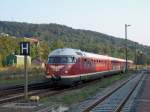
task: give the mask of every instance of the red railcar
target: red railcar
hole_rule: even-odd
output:
[[[110,57],[108,56],[95,54],[81,51],[81,50],[74,49],[68,48],[64,48],[62,49],[57,49],[52,52],[49,54],[47,62],[45,66],[46,67],[45,71],[46,75],[46,77],[50,79],[54,82],[59,84],[68,85],[82,81],[96,79],[101,77],[105,75],[111,75],[125,70],[125,60],[117,58]],[[131,65],[132,66],[133,61],[128,61],[129,69]]]

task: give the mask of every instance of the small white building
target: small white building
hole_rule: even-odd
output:
[[[24,56],[20,55],[15,55],[15,59],[14,62],[15,60],[14,65],[17,67],[24,66]],[[29,56],[27,56],[27,65],[30,66],[31,66],[31,57]]]

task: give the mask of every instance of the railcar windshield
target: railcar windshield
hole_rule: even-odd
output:
[[[63,57],[59,56],[58,57],[56,56],[54,57],[49,57],[48,59],[48,63],[51,64],[59,64],[63,63],[61,64],[70,63],[75,63],[75,58],[74,57],[64,56]]]

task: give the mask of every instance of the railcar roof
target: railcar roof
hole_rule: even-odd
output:
[[[50,56],[54,56],[59,55],[57,56],[62,55],[71,55],[75,56],[81,54],[79,55],[83,55],[81,50],[74,49],[68,48],[64,48],[60,49],[57,49],[53,51],[49,54],[49,58]],[[78,53],[78,54],[77,55],[77,53]]]
[[[80,56],[84,56],[88,57],[97,58],[109,59],[109,57],[104,55],[100,55],[92,53],[86,52],[76,49],[66,48],[62,48],[64,49],[57,49],[53,51],[49,54],[49,58],[50,56],[54,56],[58,55],[56,56],[63,55],[67,55]]]
[[[57,49],[53,51],[48,55],[49,57],[52,56],[58,56],[65,55],[80,56],[84,56],[94,58],[98,58],[101,59],[99,58],[106,60],[104,59],[114,61],[126,62],[125,61],[124,59],[116,58],[105,55],[101,55],[87,52],[82,51],[78,49],[67,48],[63,48],[61,49]],[[131,60],[128,60],[128,62],[133,63]]]

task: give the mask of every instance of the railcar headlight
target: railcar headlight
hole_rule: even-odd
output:
[[[68,65],[69,70],[72,66],[70,65]]]
[[[66,69],[65,73],[67,74],[68,72]]]
[[[45,72],[48,74],[49,74],[49,71]]]

